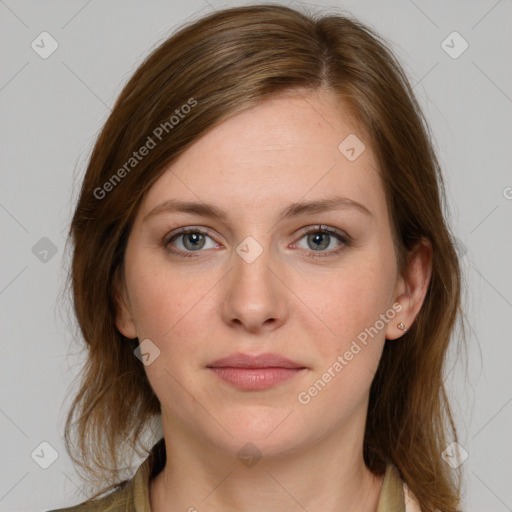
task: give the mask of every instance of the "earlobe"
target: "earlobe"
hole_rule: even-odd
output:
[[[399,277],[395,292],[396,297],[395,301],[401,305],[401,310],[395,317],[395,321],[389,323],[386,333],[386,339],[393,340],[401,337],[409,330],[421,308],[427,293],[431,277],[433,253],[432,246],[429,240],[422,238],[409,253],[407,266],[403,275]]]
[[[407,329],[404,323],[402,322],[401,322],[397,324],[397,328],[403,331],[404,333],[407,332]]]

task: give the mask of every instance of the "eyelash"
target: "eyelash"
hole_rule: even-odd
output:
[[[307,252],[306,256],[313,259],[336,256],[347,247],[351,245],[352,240],[349,236],[334,229],[325,227],[323,229],[320,225],[317,227],[313,227],[303,232],[297,241],[297,242],[309,234],[327,234],[334,237],[344,244],[343,246],[337,249],[326,251],[319,251],[318,254],[312,254],[318,251],[306,251]],[[184,257],[198,257],[193,253],[202,251],[184,251],[172,249],[168,249],[170,244],[181,236],[192,233],[198,233],[211,237],[208,232],[198,228],[193,227],[189,227],[178,231],[170,236],[165,237],[162,242],[163,247],[169,252]]]

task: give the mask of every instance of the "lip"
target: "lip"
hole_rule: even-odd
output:
[[[247,390],[259,390],[271,388],[303,372],[307,368],[301,364],[284,357],[274,354],[267,353],[254,356],[241,353],[236,353],[210,363],[207,367],[211,370],[221,379],[231,385],[240,389]]]
[[[252,355],[241,353],[235,353],[206,365],[211,368],[225,367],[242,368],[256,368],[260,369],[265,368],[286,368],[290,369],[305,368],[305,366],[299,363],[279,355],[270,353],[266,353],[258,355]]]

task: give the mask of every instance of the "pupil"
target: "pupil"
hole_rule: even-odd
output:
[[[199,233],[190,233],[185,237],[184,244],[188,249],[194,249],[201,248],[204,244],[204,239],[202,239],[203,235]]]
[[[313,250],[323,249],[327,247],[329,239],[329,235],[325,233],[317,233],[309,236],[309,241],[316,245],[322,247],[313,247]],[[322,240],[324,240],[324,243],[322,243]]]

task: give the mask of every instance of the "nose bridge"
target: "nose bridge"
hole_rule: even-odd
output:
[[[254,238],[250,236],[242,241],[236,248],[233,257],[234,268],[232,274],[232,288],[233,292],[260,300],[264,299],[267,300],[273,293],[273,283],[271,282],[275,277],[270,270],[273,258],[271,254],[270,243],[268,238],[264,241],[264,237],[260,236],[261,243]]]
[[[278,324],[284,320],[286,314],[285,293],[283,286],[274,274],[277,260],[272,255],[269,238],[262,235],[260,237],[261,242],[250,236],[241,241],[233,253],[233,268],[228,281],[223,315],[226,322],[231,323],[241,323],[251,330],[257,329],[266,323]]]

